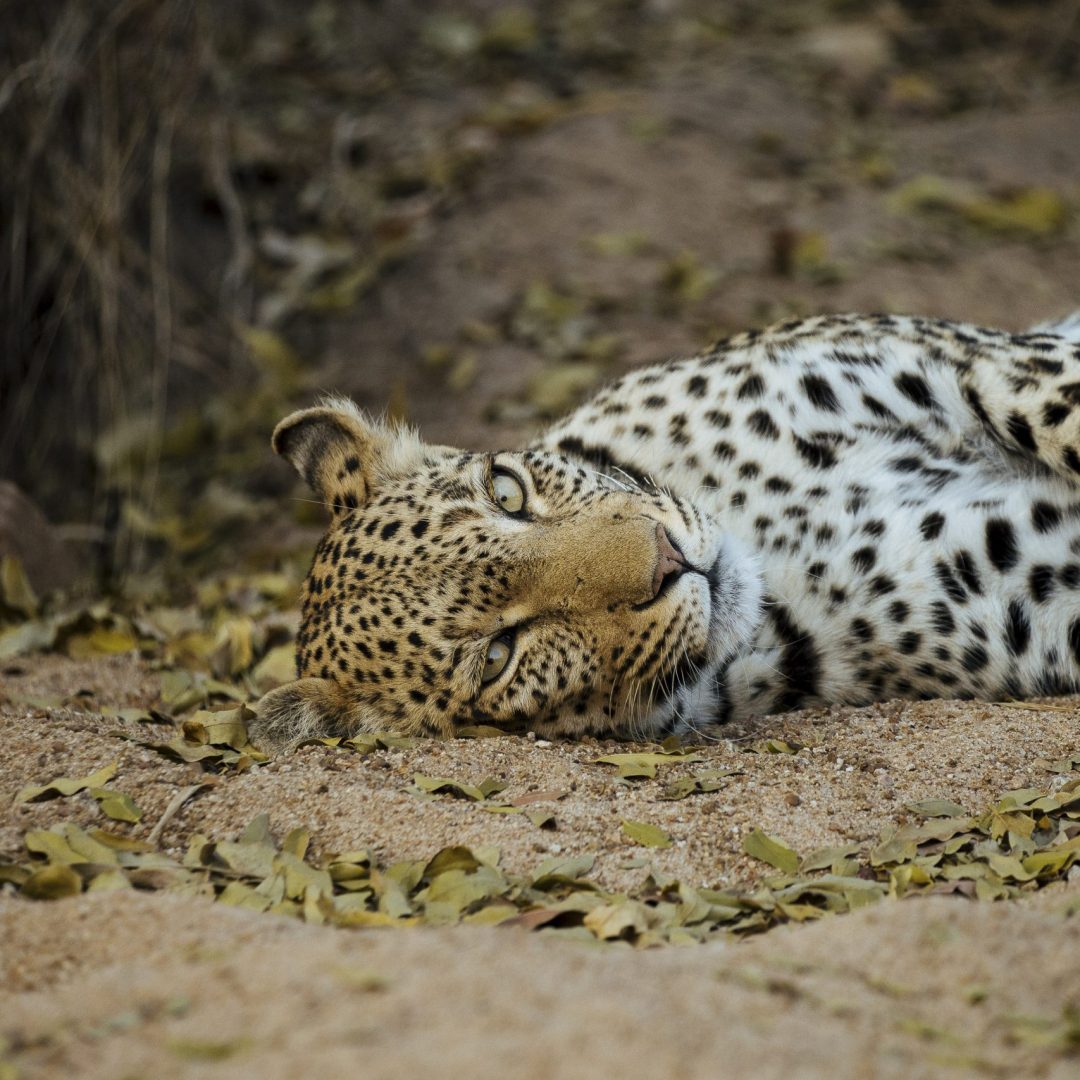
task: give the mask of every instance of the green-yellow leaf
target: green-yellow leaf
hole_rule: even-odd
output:
[[[176,1056],[187,1060],[209,1062],[227,1060],[248,1047],[248,1040],[207,1040],[180,1038],[171,1038],[166,1043],[166,1047]]]
[[[694,794],[706,794],[716,792],[724,786],[726,779],[736,772],[736,770],[709,770],[692,776],[674,781],[665,786],[658,798],[665,801],[677,801]]]
[[[249,885],[239,881],[230,881],[217,898],[218,902],[227,906],[234,906],[262,912],[268,910],[272,903],[271,899],[267,896],[258,892]]]
[[[170,713],[181,713],[196,705],[204,703],[207,699],[207,692],[205,686],[201,686],[190,672],[179,670],[165,670],[160,677],[160,697],[163,708]]]
[[[182,723],[182,732],[185,740],[198,745],[227,746],[237,750],[251,750],[248,738],[247,724],[253,717],[252,711],[243,705],[237,707],[213,711],[200,709]]]
[[[433,794],[448,794],[478,802],[484,801],[489,795],[502,790],[506,785],[498,781],[488,778],[478,786],[469,784],[446,777],[431,777],[416,772],[413,776],[413,782],[421,791]]]
[[[541,863],[533,874],[532,887],[544,890],[556,885],[576,882],[591,870],[595,861],[592,856],[565,856],[548,858]]]
[[[508,785],[506,782],[492,777],[487,777],[477,786],[484,799],[489,799],[492,795],[497,794],[505,790]]]
[[[663,848],[671,846],[672,840],[663,830],[651,824],[623,819],[621,826],[622,833],[635,843],[648,847]]]
[[[129,794],[124,793],[101,787],[90,788],[90,795],[97,801],[100,808],[105,815],[114,820],[136,823],[142,818],[142,812]]]
[[[78,895],[82,889],[82,877],[68,865],[60,864],[51,864],[33,872],[22,884],[21,893],[28,898],[46,900]]]
[[[468,725],[455,729],[454,738],[469,739],[481,739],[501,737],[507,737],[507,732],[499,728],[487,725]]]
[[[647,912],[644,905],[636,901],[626,900],[616,904],[603,904],[593,908],[584,915],[584,924],[598,939],[605,940],[636,936],[644,932],[648,926]]]
[[[92,877],[87,887],[87,892],[108,892],[130,890],[133,886],[127,875],[119,869],[107,870]]]
[[[441,874],[456,870],[475,871],[482,863],[469,848],[462,846],[446,847],[439,851],[423,868],[423,877],[432,880]]]
[[[594,763],[615,765],[618,769],[618,776],[624,778],[655,778],[658,767],[681,763],[689,763],[703,760],[700,754],[686,753],[624,753],[607,755],[596,759]]]
[[[914,856],[916,848],[916,841],[898,833],[887,837],[870,851],[870,860],[871,866],[880,866],[892,863],[903,863]]]
[[[292,643],[273,647],[259,662],[252,671],[252,678],[260,691],[264,692],[294,680],[296,676],[296,649]]]
[[[924,818],[940,818],[963,817],[968,813],[964,808],[949,800],[940,798],[929,799],[905,804],[908,809]]]
[[[352,750],[361,755],[366,755],[380,749],[410,749],[417,746],[417,739],[388,732],[373,732],[371,733],[360,733],[348,739],[335,741],[323,740],[329,745],[340,745]]]
[[[799,868],[800,872],[805,873],[817,870],[828,869],[839,863],[843,862],[859,851],[861,845],[855,844],[842,847],[827,847],[818,849],[807,856],[801,861]]]
[[[293,854],[283,851],[274,858],[273,870],[284,875],[286,896],[292,899],[301,899],[307,897],[309,889],[320,895],[330,896],[333,892],[333,884],[330,874],[325,870],[315,869]]]
[[[114,762],[83,778],[57,778],[45,785],[24,787],[15,797],[16,803],[45,801],[59,797],[66,797],[90,788],[101,788],[117,773],[118,763]]]
[[[743,839],[743,850],[750,856],[765,862],[787,874],[793,875],[798,872],[799,860],[797,853],[781,842],[756,828]]]
[[[10,555],[0,556],[0,605],[29,617],[33,616],[38,611],[38,599],[19,559]]]
[[[57,640],[58,624],[55,618],[30,620],[18,625],[12,626],[0,631],[0,662],[28,653],[52,648]]]
[[[547,830],[555,830],[557,827],[556,819],[552,812],[545,810],[533,810],[531,811],[525,811],[525,815],[532,824],[536,827]]]
[[[88,633],[75,635],[68,639],[65,648],[68,655],[74,659],[87,659],[124,653],[134,650],[138,644],[136,637],[129,630],[99,626]]]
[[[794,745],[784,740],[772,738],[764,741],[758,744],[753,747],[754,752],[765,754],[771,754],[794,755],[798,753],[801,748],[799,745]]]

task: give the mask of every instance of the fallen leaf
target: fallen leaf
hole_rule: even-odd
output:
[[[691,776],[674,781],[667,785],[658,796],[659,800],[672,801],[680,800],[694,794],[706,794],[716,792],[725,786],[725,782],[730,776],[738,774],[738,770],[709,770]]]
[[[181,1038],[170,1038],[164,1043],[170,1052],[183,1059],[209,1062],[226,1060],[245,1050],[249,1044],[246,1039],[226,1040],[216,1040]]]
[[[273,647],[252,670],[251,677],[259,691],[263,693],[276,687],[292,681],[297,677],[295,644],[290,644]]]
[[[504,790],[507,785],[503,782],[490,777],[485,779],[478,785],[472,785],[444,777],[432,777],[417,773],[413,773],[413,783],[422,791],[431,794],[448,794],[478,802],[482,802],[491,796]]]
[[[31,899],[49,900],[78,895],[82,890],[82,878],[70,865],[58,864],[51,864],[33,872],[21,885],[21,894]]]
[[[553,789],[528,792],[510,800],[510,806],[519,807],[531,805],[538,802],[555,801],[561,800],[570,793],[566,790],[559,790]]]
[[[124,793],[101,787],[93,787],[89,789],[91,795],[97,802],[102,812],[111,819],[132,823],[136,823],[141,820],[142,812],[129,794]]]
[[[248,738],[247,723],[254,718],[254,713],[243,704],[237,707],[217,711],[199,710],[181,723],[181,731],[185,741],[199,745],[227,746],[239,750],[252,749]]]
[[[527,811],[525,815],[534,826],[541,829],[553,831],[557,828],[557,823],[554,815],[551,811],[545,810],[534,810],[532,811]]]
[[[906,808],[925,818],[946,818],[963,817],[966,813],[963,807],[949,800],[937,798],[939,799],[929,799],[905,804]]]
[[[635,779],[644,778],[655,778],[658,767],[681,763],[689,763],[703,760],[700,754],[690,753],[662,752],[658,753],[621,753],[608,755],[595,759],[593,763],[616,765],[619,777]]]
[[[614,905],[605,904],[595,907],[584,915],[584,925],[598,938],[602,940],[637,936],[647,929],[649,921],[643,904],[632,901],[626,901]]]
[[[19,559],[12,555],[5,555],[0,558],[0,608],[6,608],[29,618],[37,613],[39,606],[38,599]]]
[[[132,651],[138,646],[138,639],[127,629],[99,626],[88,633],[72,635],[66,642],[65,649],[67,655],[74,659],[86,659],[102,656],[116,655]]]
[[[804,747],[798,744],[792,744],[784,740],[778,739],[767,739],[762,742],[757,744],[752,748],[753,752],[767,754],[772,754],[795,755]]]
[[[783,843],[755,828],[743,839],[743,850],[752,857],[763,861],[787,874],[795,875],[799,868],[799,859],[797,854]]]
[[[672,845],[672,840],[663,830],[651,824],[624,819],[621,824],[621,832],[635,843],[648,847],[665,848]]]
[[[24,787],[15,797],[15,803],[38,802],[72,795],[87,789],[103,787],[118,771],[118,762],[113,762],[85,777],[75,779],[60,777],[44,785]]]
[[[469,848],[462,846],[455,846],[442,849],[423,867],[422,877],[430,880],[444,873],[454,870],[476,870],[482,863]]]

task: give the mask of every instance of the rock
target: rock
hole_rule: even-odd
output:
[[[807,33],[800,41],[800,52],[823,71],[846,82],[857,85],[864,84],[883,72],[891,63],[891,49],[888,37],[881,28],[868,24],[855,24],[826,26]]]
[[[35,591],[40,595],[69,585],[75,577],[76,569],[74,557],[56,531],[33,502],[12,482],[0,479],[0,556],[10,555],[18,558]]]

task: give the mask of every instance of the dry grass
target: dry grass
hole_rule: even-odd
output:
[[[124,500],[152,496],[168,404],[171,365],[181,364],[205,373],[214,369],[215,315],[207,319],[207,297],[177,271],[172,252],[176,227],[174,188],[184,182],[174,163],[192,161],[199,126],[196,108],[212,62],[211,36],[203,32],[194,0],[102,2],[17,0],[6,4],[4,46],[9,74],[0,87],[0,212],[6,228],[0,265],[0,318],[4,326],[6,363],[0,374],[0,474],[11,476],[72,516],[92,513],[102,537],[112,546],[111,565],[129,561],[128,537],[118,526],[118,509]],[[137,434],[136,469],[122,443]],[[142,417],[138,433],[123,432],[125,419]],[[100,443],[106,432],[113,433],[114,445]]]

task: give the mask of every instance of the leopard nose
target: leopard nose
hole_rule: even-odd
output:
[[[652,597],[656,597],[668,579],[675,580],[690,568],[682,553],[672,542],[662,524],[657,521],[655,532],[657,543],[657,561],[652,582]]]

